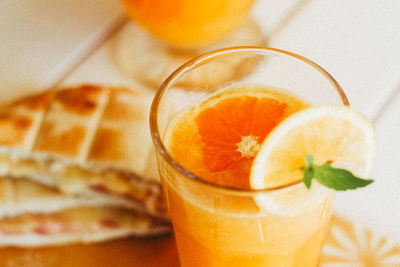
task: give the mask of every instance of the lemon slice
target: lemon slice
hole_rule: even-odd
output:
[[[304,109],[297,112],[283,120],[267,137],[261,145],[252,164],[250,175],[250,186],[254,189],[262,189],[282,187],[302,181],[303,173],[302,169],[305,165],[305,157],[309,154],[314,155],[314,163],[319,165],[329,163],[334,167],[347,169],[357,176],[364,177],[369,176],[373,163],[375,152],[375,139],[373,127],[369,121],[361,114],[348,107],[342,106],[318,106]],[[261,194],[256,197],[256,202],[264,208],[275,213],[283,206],[287,206],[282,199],[270,197],[274,194]],[[298,191],[307,190],[303,184],[298,184]],[[313,186],[320,186],[313,180]]]

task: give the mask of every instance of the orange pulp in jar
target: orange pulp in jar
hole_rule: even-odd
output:
[[[287,266],[306,267],[317,266],[324,235],[330,218],[332,197],[330,194],[311,196],[312,201],[306,200],[311,204],[298,209],[288,209],[278,213],[262,210],[255,201],[256,192],[243,192],[220,188],[182,177],[181,173],[166,166],[159,168],[168,202],[170,215],[173,223],[182,266],[264,266]],[[232,188],[249,189],[249,175],[251,164],[258,147],[271,130],[282,120],[292,113],[309,106],[296,97],[267,87],[249,85],[229,88],[211,97],[205,101],[180,113],[175,117],[166,130],[165,143],[171,155],[183,167],[207,182]],[[291,206],[303,192],[301,188],[294,188],[287,191],[272,193],[271,197]]]
[[[150,0],[121,0],[129,16],[152,34],[162,39],[172,45],[182,48],[199,48],[219,40],[238,27],[247,17],[254,0]]]

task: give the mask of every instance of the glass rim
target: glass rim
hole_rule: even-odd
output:
[[[267,52],[271,52],[291,57],[302,61],[321,73],[333,86],[336,90],[344,106],[349,106],[350,105],[347,97],[342,88],[339,84],[324,68],[312,61],[295,53],[275,48],[256,46],[234,46],[236,47],[231,47],[214,50],[198,56],[188,61],[176,69],[173,73],[169,75],[156,92],[153,99],[150,111],[150,129],[151,135],[155,148],[167,163],[187,179],[215,189],[241,193],[253,193],[270,192],[298,186],[303,182],[298,181],[280,186],[270,188],[258,189],[236,188],[237,187],[226,186],[207,181],[191,172],[178,163],[172,156],[164,145],[159,132],[158,121],[158,107],[163,96],[166,91],[181,75],[210,60],[216,59],[220,57],[244,53],[263,54]]]

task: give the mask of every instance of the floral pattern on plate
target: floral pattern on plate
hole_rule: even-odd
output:
[[[400,244],[396,244],[394,240],[378,234],[370,229],[357,226],[351,222],[341,217],[333,216],[330,229],[327,235],[327,239],[323,248],[321,259],[321,266],[326,267],[400,267]]]

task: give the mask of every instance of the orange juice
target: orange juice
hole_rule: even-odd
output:
[[[279,266],[308,267],[317,266],[321,249],[330,215],[331,198],[327,196],[324,201],[306,212],[295,216],[278,216],[246,213],[246,208],[242,211],[238,210],[234,213],[226,213],[202,206],[187,199],[167,184],[166,188],[170,204],[171,218],[174,223],[175,234],[180,258],[181,266],[253,266],[274,267]],[[218,200],[212,204],[217,205]]]
[[[327,154],[342,135],[326,130],[326,125],[306,123],[307,127],[303,128],[303,117],[297,117],[307,111],[316,111],[309,106],[332,105],[349,105],[346,96],[337,82],[323,69],[315,63],[294,53],[272,48],[247,46],[221,49],[200,56],[186,63],[168,77],[155,95],[150,114],[150,128],[156,151],[159,171],[176,237],[178,250],[182,266],[235,266],[316,267],[331,214],[334,191],[314,181],[309,189],[301,182],[306,154]],[[218,83],[210,82],[208,78],[226,75],[227,69],[235,73],[247,73],[245,75],[227,80],[220,79]],[[182,88],[181,83],[189,76],[195,76],[203,83]],[[229,68],[231,61],[241,62],[237,68]],[[257,60],[255,65],[245,61],[249,57]],[[326,137],[333,142],[323,143]],[[353,147],[351,142],[344,147]]]
[[[187,108],[172,119],[165,133],[164,141],[171,156],[184,168],[203,180],[203,182],[185,178],[182,174],[160,161],[159,166],[174,228],[182,266],[305,266],[309,267],[317,265],[325,231],[330,218],[332,193],[321,186],[315,186],[309,191],[301,184],[290,186],[275,190],[251,191],[248,184],[251,163],[254,157],[257,147],[273,128],[285,117],[308,105],[292,95],[262,86],[233,86],[218,93],[197,105]],[[256,200],[258,195],[266,196],[274,203],[280,203],[281,209],[277,210],[260,207]]]
[[[127,13],[137,22],[154,35],[175,46],[186,48],[195,48],[210,44],[222,38],[241,24],[246,18],[254,0],[151,0],[122,0]]]

